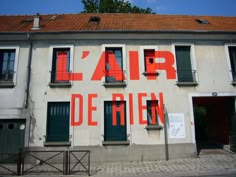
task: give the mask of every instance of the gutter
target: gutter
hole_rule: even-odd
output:
[[[53,31],[45,32],[41,31],[29,32],[0,32],[0,36],[1,34],[8,35],[6,34],[16,35],[29,34],[27,35],[34,34],[38,34],[36,35],[43,34],[65,34],[86,33],[177,33],[192,34],[196,33],[205,34],[236,34],[236,30],[234,31],[218,31],[200,30],[77,30],[73,31]]]

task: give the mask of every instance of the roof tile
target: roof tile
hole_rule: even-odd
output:
[[[36,32],[52,32],[75,31],[163,31],[199,31],[236,31],[236,17],[210,16],[198,16],[176,15],[169,15],[147,14],[108,14],[101,14],[62,14],[40,15],[40,24],[41,28]],[[31,29],[33,24],[33,20],[34,16],[30,15],[23,16],[0,16],[0,32],[29,32],[36,31]],[[100,22],[89,22],[90,16],[96,16],[100,17]],[[195,19],[203,19],[209,21],[210,24],[199,24]]]

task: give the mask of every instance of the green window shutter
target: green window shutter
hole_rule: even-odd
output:
[[[68,102],[49,102],[48,105],[48,109],[47,128],[47,142],[68,142],[69,140],[69,127],[70,109],[70,103]]]
[[[175,48],[177,69],[178,79],[179,82],[193,82],[193,73],[191,63],[191,58],[190,53],[191,47],[189,46],[176,46]]]
[[[233,78],[233,81],[236,81],[236,47],[235,46],[231,46],[227,49],[229,49],[230,61],[231,66],[231,70]]]
[[[126,106],[125,101],[118,101],[114,102],[110,101],[105,101],[104,104],[104,141],[125,141],[127,140],[126,125],[126,115],[124,115],[125,118],[125,123],[124,125],[120,125],[120,116],[121,118],[120,112],[118,112],[116,113],[117,119],[117,125],[115,126],[112,125],[112,102],[114,105],[114,103],[119,107],[122,103],[124,106],[124,114],[126,113]]]

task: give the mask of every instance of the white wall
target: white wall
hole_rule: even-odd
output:
[[[43,142],[45,141],[47,117],[47,102],[52,101],[71,101],[71,94],[79,94],[83,95],[84,107],[83,106],[84,122],[81,126],[75,127],[70,127],[70,131],[72,146],[102,145],[104,131],[103,122],[103,104],[105,100],[112,100],[112,93],[122,93],[126,101],[127,134],[131,144],[164,144],[164,129],[150,132],[145,129],[146,125],[139,125],[138,120],[138,93],[147,93],[149,98],[151,93],[156,93],[158,98],[158,93],[163,92],[164,96],[164,103],[167,109],[168,113],[184,113],[185,123],[186,138],[178,139],[169,139],[169,143],[191,143],[195,141],[193,128],[191,124],[192,118],[192,114],[191,101],[188,99],[191,94],[216,92],[234,94],[236,90],[231,84],[228,72],[227,59],[225,51],[225,47],[223,43],[205,42],[199,44],[195,42],[190,44],[194,45],[198,80],[198,86],[184,87],[180,87],[176,85],[176,80],[167,80],[164,71],[160,71],[160,74],[156,80],[147,80],[143,74],[144,62],[139,60],[140,68],[140,81],[133,81],[129,80],[129,68],[128,51],[140,51],[141,47],[150,45],[158,47],[158,50],[164,50],[172,52],[172,42],[160,42],[157,40],[136,40],[116,40],[112,41],[102,40],[93,41],[79,40],[64,41],[34,42],[32,66],[31,89],[31,98],[34,103],[33,117],[36,119],[36,126],[33,133],[34,139],[30,146],[43,146]],[[102,81],[91,81],[92,74],[100,58],[103,44],[110,44],[124,44],[126,47],[126,69],[128,78],[127,83],[127,87],[123,88],[105,88]],[[50,79],[50,45],[74,45],[74,62],[73,60],[74,72],[83,72],[83,81],[73,81],[72,88],[51,88],[48,86]],[[93,106],[97,106],[97,110],[93,112],[93,120],[98,122],[98,126],[87,126],[87,95],[90,93],[97,93],[99,97],[93,100]],[[135,125],[129,125],[129,93],[133,94],[134,111]],[[82,51],[90,51],[89,57],[81,59]]]
[[[16,79],[15,77],[14,82],[15,86],[12,88],[0,88],[0,99],[1,97],[0,106],[0,119],[6,119],[11,118],[9,119],[16,118],[26,118],[26,115],[24,110],[26,91],[27,69],[28,61],[29,45],[22,43],[14,43],[10,44],[0,43],[0,48],[3,47],[12,48],[16,48],[15,68],[16,74],[15,72]]]

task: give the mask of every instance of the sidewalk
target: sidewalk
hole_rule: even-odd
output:
[[[219,149],[213,150],[203,150],[198,158],[180,159],[171,160],[167,161],[163,160],[157,161],[131,162],[123,162],[101,163],[91,163],[90,173],[92,177],[154,177],[193,177],[197,176],[218,177],[228,176],[232,177],[236,177],[236,154],[228,151]],[[89,175],[85,173],[77,173],[73,175],[65,175],[57,174],[44,175],[39,173],[36,175],[29,174],[23,176],[28,177],[47,177],[45,176],[54,177],[84,177]],[[47,165],[43,167],[47,167]]]
[[[117,163],[92,164],[91,175],[95,177],[119,177],[117,176],[131,177],[138,176],[136,177],[147,176],[153,177],[156,176],[164,177],[189,176],[198,176],[211,175],[234,174],[236,177],[236,154],[234,153],[226,152],[222,150],[206,152],[200,154],[199,158],[191,159],[180,159],[165,161],[164,160],[160,161],[133,162]]]

